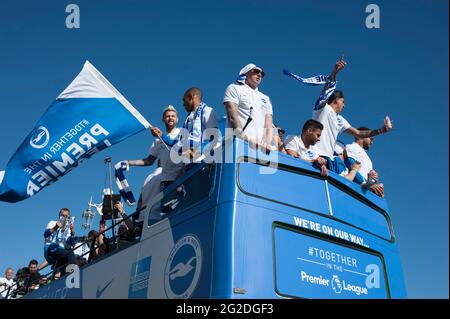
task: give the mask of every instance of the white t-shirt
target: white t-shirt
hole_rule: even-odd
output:
[[[367,181],[368,177],[368,174],[373,168],[372,162],[367,153],[366,150],[359,145],[355,142],[351,143],[353,144],[348,144],[345,148],[347,152],[347,156],[352,158],[361,163],[361,169],[360,167],[359,172]]]
[[[324,107],[318,110],[313,110],[313,119],[319,121],[324,127],[321,136],[320,141],[316,144],[319,154],[331,158],[333,158],[335,143],[336,143],[338,134],[346,130],[351,127],[348,121],[343,117],[335,112],[329,104],[326,104]]]
[[[310,147],[306,148],[303,141],[300,136],[292,135],[288,135],[285,139],[284,143],[287,150],[292,150],[298,153],[301,159],[309,161],[314,161],[317,157],[318,159],[319,155],[315,146],[316,145],[310,145]]]
[[[173,181],[177,178],[179,173],[183,168],[183,162],[176,164],[171,160],[170,156],[170,152],[167,148],[165,144],[159,139],[155,139],[150,148],[149,153],[150,155],[155,157],[159,159],[162,169],[161,178],[161,182],[168,181]],[[175,128],[172,133],[168,134],[171,139],[176,139],[180,132],[180,128]]]
[[[148,175],[146,179],[142,188],[141,193],[143,205],[144,205],[160,192],[160,186],[162,169],[161,167],[157,167],[150,175]]]
[[[59,244],[60,247],[65,248],[65,245],[67,240],[71,235],[70,228],[68,225],[63,232],[62,229],[63,228],[59,228],[48,237],[45,238],[44,241],[45,246],[52,244],[50,243],[55,243]],[[46,229],[53,229],[56,225],[57,221],[50,221],[47,226]]]
[[[265,119],[266,115],[273,115],[272,105],[269,97],[261,92],[257,89],[253,89],[246,84],[230,84],[225,91],[223,102],[231,102],[238,105],[238,110],[239,120],[242,128],[244,127],[250,115],[251,106],[252,108],[252,120],[246,128],[244,132],[247,136],[255,138],[258,141],[262,141],[264,134]],[[230,127],[228,120],[227,121],[227,127]]]
[[[0,299],[3,299],[7,297],[5,296],[9,293],[8,299],[12,298],[11,297],[11,293],[15,290],[16,286],[14,286],[14,282],[13,279],[8,279],[4,277],[1,277],[0,280],[0,290],[1,294],[0,295]],[[8,288],[11,287],[11,288],[8,292]]]

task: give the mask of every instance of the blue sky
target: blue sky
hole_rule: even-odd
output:
[[[261,65],[267,74],[260,89],[271,97],[275,122],[280,124],[291,134],[297,134],[303,122],[311,116],[311,108],[321,88],[303,86],[282,74],[283,67],[303,75],[328,74],[337,58],[344,52],[348,65],[340,75],[338,87],[346,93],[346,108],[343,115],[354,126],[381,127],[383,116],[388,115],[394,120],[395,130],[388,135],[377,138],[370,155],[384,183],[403,265],[408,295],[413,298],[448,298],[448,127],[448,52],[448,0],[376,1],[381,10],[381,29],[367,29],[365,25],[367,1],[233,1],[15,1],[5,0],[0,3],[0,117],[0,169],[4,168],[17,148],[52,101],[78,73],[86,59],[90,60],[152,124],[161,125],[161,108],[172,103],[182,112],[181,96],[188,87],[197,86],[203,89],[205,101],[223,115],[222,97],[226,86],[234,80],[241,67],[251,62]],[[80,235],[81,213],[92,194],[99,203],[102,189],[107,183],[103,158],[111,155],[114,161],[145,157],[152,138],[148,132],[142,132],[91,159],[56,183],[30,199],[14,204],[0,202],[1,223],[0,268],[25,266],[32,257],[43,261],[43,231],[48,221],[55,218],[59,209],[67,205],[78,219],[77,231]],[[65,7],[70,3],[78,3],[81,13],[81,28],[69,30],[65,26]],[[150,168],[134,168],[128,177],[131,184],[137,190],[149,172]]]

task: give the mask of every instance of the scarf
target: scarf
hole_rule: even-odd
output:
[[[337,81],[330,81],[327,76],[319,75],[307,78],[303,78],[296,74],[292,73],[285,69],[283,69],[283,74],[290,76],[300,82],[304,84],[315,86],[317,85],[321,85],[325,84],[325,88],[320,95],[316,102],[314,106],[314,110],[318,110],[322,104],[326,102],[330,96],[336,89]]]
[[[122,161],[121,161],[114,166],[115,170],[115,180],[120,194],[128,206],[133,206],[135,203],[135,198],[133,194],[125,177],[124,171],[129,171],[129,167],[126,162]]]

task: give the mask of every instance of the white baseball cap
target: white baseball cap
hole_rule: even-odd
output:
[[[260,67],[259,67],[252,63],[248,64],[241,69],[239,73],[240,76],[246,75],[248,72],[254,69],[257,69],[263,72],[263,69]]]
[[[177,113],[177,111],[175,107],[171,105],[168,105],[167,107],[163,109],[163,114],[168,111],[175,111],[173,112]]]

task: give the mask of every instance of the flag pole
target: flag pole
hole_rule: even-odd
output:
[[[111,231],[112,229],[112,239],[113,245],[115,242],[115,234],[114,230],[115,224],[113,196],[112,179],[112,158],[110,157],[106,157],[105,159],[105,163],[108,167],[108,175],[110,194],[111,214],[111,218],[112,226]]]

